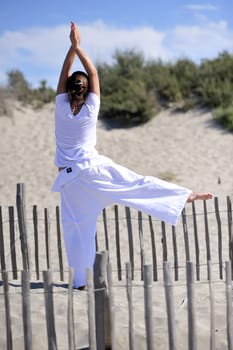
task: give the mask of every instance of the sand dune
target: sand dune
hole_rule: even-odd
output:
[[[225,131],[213,123],[211,113],[207,112],[193,111],[186,113],[175,113],[170,110],[165,110],[145,125],[127,129],[106,129],[101,121],[98,122],[97,147],[99,152],[110,157],[115,161],[141,174],[156,176],[182,185],[195,190],[205,190],[213,192],[216,196],[221,197],[233,194],[233,134]],[[54,135],[53,124],[54,118],[53,114],[54,110],[53,103],[40,110],[34,110],[28,107],[22,107],[18,103],[15,107],[13,119],[5,116],[0,117],[1,128],[0,153],[2,165],[0,171],[0,205],[10,205],[15,203],[15,184],[19,182],[25,183],[27,200],[28,205],[39,204],[45,207],[53,206],[59,202],[58,196],[50,191],[51,186],[56,175],[57,171],[54,165]]]
[[[213,123],[211,112],[191,111],[187,113],[176,113],[171,110],[165,110],[145,125],[126,129],[106,129],[101,120],[98,125],[98,139],[97,148],[100,153],[110,157],[115,161],[142,174],[160,177],[198,191],[212,191],[225,206],[226,195],[233,196],[233,134],[225,131]],[[52,103],[41,110],[34,110],[28,107],[24,107],[17,103],[12,117],[0,116],[0,123],[1,127],[0,150],[1,167],[0,172],[0,205],[5,209],[10,205],[15,205],[16,183],[23,182],[26,187],[26,200],[28,208],[34,204],[54,210],[55,205],[59,205],[59,196],[50,190],[57,171],[54,165],[54,107]],[[197,293],[198,303],[197,307],[198,327],[198,349],[207,349],[209,345],[209,322],[206,318],[209,311],[208,306],[208,285],[200,282]],[[155,334],[158,344],[157,349],[168,349],[167,330],[163,287],[161,283],[155,287],[154,304]],[[34,349],[47,349],[45,321],[43,311],[43,296],[41,292],[34,290],[32,296],[33,335],[35,340]],[[176,324],[180,350],[187,350],[187,306],[184,302],[186,290],[184,284],[177,284],[174,290],[176,299]],[[127,340],[127,311],[126,294],[122,284],[116,290],[116,304],[118,332],[117,343],[118,349],[128,349]],[[215,289],[216,295],[217,333],[217,349],[226,349],[225,310],[225,295],[224,284],[217,284]],[[135,340],[138,350],[146,349],[145,334],[143,315],[143,288],[139,286],[134,288],[135,314]],[[11,303],[14,343],[17,349],[23,349],[22,324],[19,288],[11,286]],[[66,339],[66,291],[58,287],[54,290],[56,295],[55,308],[57,319],[57,332],[61,349],[65,349]],[[86,297],[86,293],[77,292],[74,296],[78,342],[79,346],[87,344]],[[5,350],[5,327],[3,321],[0,330],[0,348]],[[0,316],[4,319],[4,301],[1,295],[0,302]]]

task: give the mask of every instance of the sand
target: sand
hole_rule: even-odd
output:
[[[194,190],[212,192],[219,200],[221,211],[226,210],[226,196],[233,197],[233,135],[215,124],[210,112],[197,110],[184,113],[176,113],[173,109],[163,111],[145,125],[124,129],[107,129],[101,120],[98,124],[97,137],[97,148],[100,153],[110,157],[115,161],[141,174],[155,176],[184,186]],[[0,116],[1,133],[0,144],[0,157],[2,165],[0,171],[0,204],[5,216],[10,205],[15,206],[16,183],[24,183],[26,190],[26,205],[29,212],[34,204],[38,205],[42,217],[45,206],[54,218],[54,207],[59,204],[59,195],[50,191],[52,184],[57,173],[54,163],[54,105],[50,104],[38,110],[15,103],[12,117]],[[209,296],[207,280],[203,276],[203,281],[197,283],[196,290],[198,303],[196,309],[197,317],[198,349],[207,349],[209,345]],[[168,349],[167,325],[163,286],[162,281],[153,285],[153,306],[154,334],[156,341],[156,349]],[[43,290],[36,283],[32,291],[31,300],[34,349],[47,349],[46,328],[45,324]],[[125,283],[115,281],[115,309],[117,317],[117,349],[128,349],[128,316]],[[174,288],[177,338],[179,350],[187,350],[187,309],[185,280],[176,283]],[[58,284],[54,288],[58,349],[67,349],[66,315],[67,301],[67,289],[62,286],[56,273],[54,277]],[[227,349],[226,330],[226,308],[225,285],[215,277],[216,330],[217,349]],[[14,349],[23,349],[20,279],[16,281],[11,281],[10,294],[14,344]],[[137,280],[133,289],[135,326],[135,345],[138,350],[146,349],[144,315],[143,287],[141,282]],[[75,326],[77,330],[77,348],[87,344],[87,321],[86,310],[87,293],[75,291],[74,296],[75,318]],[[217,254],[217,229],[215,216],[210,214],[210,224],[213,254]],[[5,349],[5,324],[1,321],[0,332],[0,350]],[[3,291],[2,285],[0,291],[0,310],[1,320],[5,318]],[[214,202],[208,203],[208,210],[214,213]],[[223,223],[226,234],[226,219]],[[227,258],[227,244],[224,251]],[[129,260],[126,255],[123,263]],[[125,240],[123,233],[120,238]],[[27,217],[31,220],[31,213]]]
[[[233,139],[232,133],[227,132],[213,123],[211,112],[194,111],[183,113],[176,113],[171,110],[165,110],[146,124],[138,127],[123,129],[110,129],[104,127],[103,122],[99,121],[97,137],[97,148],[100,153],[109,156],[115,161],[141,174],[155,176],[177,183],[194,190],[203,191],[212,191],[216,197],[223,197],[233,194],[233,183],[232,179]],[[53,114],[54,110],[53,103],[40,110],[34,110],[28,107],[23,107],[17,104],[12,118],[0,116],[1,128],[0,153],[3,166],[0,171],[0,186],[1,194],[0,205],[15,205],[15,183],[24,182],[26,187],[27,205],[39,204],[44,207],[52,207],[59,202],[59,197],[49,191],[56,175],[56,169],[54,165],[54,135],[53,126],[54,118]]]

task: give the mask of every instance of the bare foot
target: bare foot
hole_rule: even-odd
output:
[[[210,193],[202,193],[192,192],[188,198],[187,202],[190,203],[196,200],[206,200],[214,198],[212,197],[214,196]]]

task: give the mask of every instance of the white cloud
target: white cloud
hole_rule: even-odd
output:
[[[107,26],[103,22],[99,21],[88,25],[84,25],[80,26],[82,38],[82,45],[93,61],[111,63],[115,50],[135,49],[137,51],[143,52],[145,58],[161,58],[165,60],[185,56],[195,60],[216,56],[219,52],[224,50],[233,51],[233,33],[228,27],[226,21],[220,21],[215,23],[206,21],[196,26],[178,26],[166,32],[162,32],[151,27],[139,27],[131,29],[112,27]],[[18,32],[9,31],[4,33],[0,37],[1,56],[0,57],[0,84],[4,81],[4,77],[6,72],[11,69],[18,69],[22,71],[28,81],[35,85],[42,79],[46,79],[49,85],[55,87],[63,60],[69,45],[69,27],[65,25],[51,28],[33,28]]]
[[[220,8],[216,6],[208,3],[209,4],[189,4],[184,6],[185,9],[191,12],[194,18],[199,21],[206,22],[206,23],[209,22],[209,18],[207,16],[207,12],[209,16],[209,12],[212,11],[218,11],[219,9]]]
[[[211,22],[197,26],[177,26],[170,34],[169,41],[170,39],[170,48],[174,56],[185,56],[197,61],[201,59],[210,58],[216,57],[222,51],[226,50],[232,53],[233,51],[233,33],[228,27],[227,23],[224,20],[219,22]]]
[[[67,29],[64,25],[60,27],[48,28],[33,28],[25,30],[21,32],[5,32],[0,39],[0,44],[2,49],[5,54],[0,56],[0,63],[3,64],[7,63],[9,59],[12,60],[16,59],[16,62],[21,62],[30,61],[33,59],[33,63],[48,64],[56,64],[58,59],[58,54],[60,54],[60,51],[63,47],[64,51],[67,46],[67,42],[66,37]]]
[[[82,27],[81,30],[83,38],[83,42],[87,49],[94,58],[95,61],[106,62],[111,62],[113,54],[117,48],[123,51],[127,49],[133,49],[144,53],[145,58],[149,58],[157,56],[163,57],[167,57],[167,51],[163,45],[164,33],[157,31],[151,27],[142,27],[131,29],[125,29],[106,26],[104,23],[99,21],[95,23],[92,27],[86,26]]]
[[[47,74],[52,74],[49,70],[55,71],[59,74],[60,67],[70,44],[69,37],[69,27],[65,26],[50,28],[33,28],[25,30],[21,32],[5,32],[0,39],[0,46],[3,53],[0,58],[0,64],[1,70],[8,70],[14,68],[20,69],[22,71],[29,71],[29,69],[35,69],[35,75],[38,70],[41,72],[44,68],[45,75],[41,79],[46,78]],[[151,58],[159,56],[163,58],[167,56],[166,50],[162,45],[164,34],[149,27],[130,29],[124,29],[106,26],[103,22],[99,21],[90,25],[79,26],[82,36],[82,44],[85,49],[93,61],[111,63],[115,49],[125,50],[130,48],[144,53],[145,58]],[[53,78],[52,86],[54,85],[57,78]],[[49,76],[47,81],[50,82]],[[36,82],[40,81],[39,77]]]
[[[201,4],[203,5],[197,4],[188,4],[190,5],[185,5],[185,9],[193,11],[214,11],[218,10],[218,7],[214,5],[208,4]]]

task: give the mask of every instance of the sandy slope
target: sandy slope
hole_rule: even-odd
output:
[[[115,161],[142,174],[157,176],[196,190],[205,190],[212,191],[218,198],[233,194],[233,134],[225,131],[215,125],[212,121],[211,113],[202,113],[198,111],[192,111],[184,114],[167,111],[163,111],[155,118],[145,125],[128,129],[117,129],[107,130],[99,121],[97,148],[99,152],[111,157]],[[28,205],[40,204],[45,207],[53,206],[59,202],[58,196],[50,191],[51,186],[56,175],[54,163],[53,106],[52,104],[41,110],[35,110],[17,105],[12,118],[0,117],[1,130],[0,147],[1,166],[0,173],[0,205],[15,204],[15,186],[19,181],[26,184],[26,196]]]
[[[158,116],[143,126],[127,129],[106,129],[100,121],[98,125],[98,151],[109,156],[119,163],[145,175],[155,175],[193,189],[212,191],[226,209],[225,200],[227,195],[233,196],[233,135],[214,125],[211,114],[207,112],[193,111],[183,114],[170,111],[162,111]],[[0,116],[1,135],[0,140],[0,204],[6,211],[8,206],[15,204],[15,195],[16,183],[23,182],[26,186],[26,200],[29,207],[35,204],[53,209],[59,202],[59,195],[49,192],[57,171],[53,163],[54,153],[53,114],[54,108],[52,104],[40,111],[16,105],[13,118]],[[209,349],[209,303],[208,284],[200,282],[197,287],[197,319],[198,349]],[[159,283],[154,286],[153,300],[154,325],[157,349],[168,349],[167,326],[163,285]],[[47,348],[43,293],[41,289],[34,289],[32,293],[32,313],[34,348],[42,350]],[[185,282],[177,283],[174,289],[175,297],[176,329],[179,349],[187,350],[187,311]],[[117,349],[128,350],[128,319],[126,294],[123,282],[115,288],[115,295],[117,322]],[[144,315],[143,289],[140,282],[136,282],[133,293],[135,322],[135,343],[138,350],[146,349]],[[20,284],[20,281],[12,283],[10,290],[13,335],[15,348],[19,349],[23,348]],[[67,349],[66,317],[67,297],[67,290],[61,287],[55,287],[55,303],[56,321],[59,349]],[[226,350],[225,309],[225,293],[224,284],[217,281],[215,285],[216,325],[217,349]],[[79,346],[87,344],[86,293],[75,292],[74,298],[76,334]],[[5,325],[2,321],[0,328],[0,349],[5,349]],[[5,318],[3,291],[0,286],[0,312],[1,320]],[[211,231],[213,242],[217,242],[216,222]],[[217,251],[217,244],[212,246],[213,251]]]

